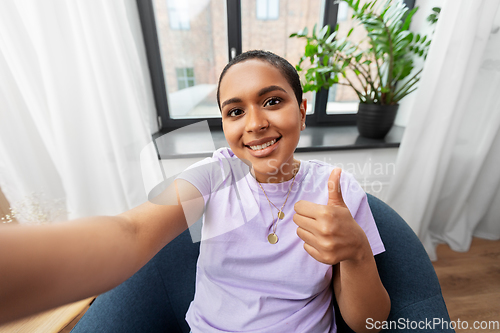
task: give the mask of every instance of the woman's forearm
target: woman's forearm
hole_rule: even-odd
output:
[[[0,233],[0,322],[4,322],[63,304],[99,294],[116,286],[125,280],[141,267],[147,260],[138,246],[136,230],[125,217],[114,216],[81,219],[63,223],[39,226],[4,226]]]
[[[379,277],[375,261],[370,250],[370,256],[359,262],[353,261],[343,261],[335,266],[334,288],[340,310],[345,321],[355,332],[365,332],[369,331],[366,325],[367,318],[372,318],[373,320],[382,321],[386,320],[390,311],[390,299]]]
[[[204,201],[197,189],[187,181],[178,180],[177,191],[172,184],[161,195],[161,204],[145,203],[117,216],[109,216],[85,218],[61,223],[37,226],[25,226],[19,225],[2,227],[0,231],[0,324],[21,317],[105,292],[120,284],[142,267],[161,249],[200,217],[203,212]],[[184,208],[190,210],[188,220],[184,213]]]

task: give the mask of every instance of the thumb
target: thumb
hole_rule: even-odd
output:
[[[343,199],[341,190],[340,181],[342,170],[339,168],[335,168],[330,175],[328,182],[328,187],[329,197],[327,205],[330,206],[345,206]]]

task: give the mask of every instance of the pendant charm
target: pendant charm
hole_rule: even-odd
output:
[[[278,213],[278,217],[280,220],[284,219],[285,215],[282,211],[279,211]]]
[[[278,241],[278,236],[274,233],[272,233],[268,235],[268,239],[269,243],[274,244],[276,244]]]

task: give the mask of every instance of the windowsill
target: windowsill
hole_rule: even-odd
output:
[[[296,152],[309,152],[362,149],[389,148],[399,147],[404,131],[404,127],[394,126],[385,138],[381,139],[370,139],[359,136],[356,126],[322,126],[314,127],[308,126],[302,133]],[[206,137],[201,137],[202,134],[194,131],[186,133],[185,131],[182,133],[169,133],[169,145],[157,145],[159,154],[161,159],[168,159],[208,157],[212,156],[213,150],[203,147],[206,142]],[[215,148],[216,149],[228,146],[222,131],[220,130],[210,130]],[[154,139],[163,136],[160,134],[155,134]],[[201,143],[193,148],[193,142],[197,142]]]

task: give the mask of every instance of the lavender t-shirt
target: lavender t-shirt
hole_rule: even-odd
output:
[[[297,225],[293,222],[294,204],[301,199],[325,205],[328,199],[327,181],[334,166],[318,161],[302,161],[284,210],[285,218],[278,223],[276,233],[279,238],[278,244],[270,244],[267,239],[278,211],[271,207],[254,177],[249,173],[249,167],[236,157],[228,147],[216,151],[213,156],[194,165],[179,176],[194,185],[204,197],[205,202],[200,253],[197,265],[196,286],[195,296],[186,315],[186,319],[193,333],[224,332],[302,332],[337,332],[332,305],[332,266],[318,262],[303,249],[303,242],[296,234]],[[351,174],[342,171],[341,188],[344,200],[352,215],[365,232],[374,254],[382,253],[384,249],[364,192]],[[283,204],[291,184],[292,180],[280,184],[262,183],[269,199],[279,208]]]

